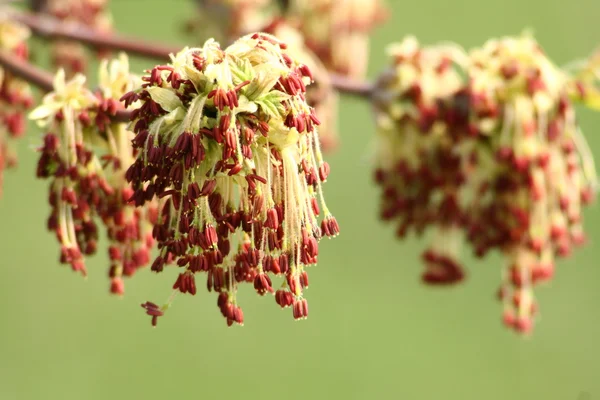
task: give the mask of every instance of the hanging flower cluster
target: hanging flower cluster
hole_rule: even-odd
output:
[[[149,262],[152,243],[150,219],[156,218],[156,210],[152,211],[152,203],[145,208],[137,209],[127,202],[133,193],[125,178],[125,169],[133,163],[134,153],[131,143],[134,134],[127,130],[124,123],[112,122],[111,118],[121,106],[118,99],[134,86],[135,78],[129,74],[128,62],[125,55],[121,55],[120,59],[101,63],[99,79],[100,83],[98,92],[94,93],[85,87],[85,76],[78,74],[66,83],[63,69],[57,73],[54,83],[54,91],[44,97],[42,105],[31,112],[30,117],[49,130],[44,137],[37,168],[37,177],[50,179],[49,202],[52,210],[48,222],[48,229],[54,231],[61,246],[61,263],[70,264],[73,270],[86,274],[84,256],[96,253],[98,236],[98,221],[106,227],[109,242],[111,293],[122,294],[124,290],[122,275],[131,276],[136,270]]]
[[[436,226],[436,234],[429,248],[423,255],[426,270],[422,277],[423,281],[432,284],[450,284],[462,281],[464,274],[459,259],[460,230],[464,222],[465,214],[460,201],[466,182],[470,160],[464,157],[465,144],[463,140],[469,134],[468,101],[465,73],[468,57],[465,52],[455,46],[438,46],[422,48],[414,37],[408,37],[400,44],[391,46],[388,51],[392,59],[392,66],[378,81],[375,100],[376,118],[378,129],[378,152],[375,160],[376,166],[375,179],[382,188],[381,218],[397,223],[397,236],[403,239],[410,230],[421,235],[428,226]]]
[[[100,157],[103,162],[103,172],[113,192],[98,203],[96,212],[105,226],[109,243],[108,252],[111,263],[109,274],[111,281],[111,293],[123,294],[123,285],[122,276],[131,277],[138,269],[147,265],[150,260],[150,252],[154,243],[152,236],[152,223],[156,222],[158,209],[157,204],[150,202],[144,207],[137,208],[129,200],[133,194],[132,186],[125,180],[125,173],[128,167],[133,164],[135,157],[132,141],[135,136],[124,123],[114,122],[110,118],[116,109],[122,109],[119,99],[140,83],[139,78],[130,74],[128,58],[122,53],[119,58],[111,61],[103,60],[100,66],[99,89],[95,94],[98,102],[96,111],[95,124],[102,136],[106,136],[107,148],[106,153]]]
[[[380,0],[292,0],[289,9],[288,17],[294,22],[304,37],[308,46],[321,60],[329,70],[355,78],[361,78],[365,77],[369,56],[369,36],[371,31],[387,17],[387,11]]]
[[[457,257],[461,230],[479,257],[496,248],[505,258],[500,296],[504,305],[503,319],[506,325],[522,333],[531,332],[536,306],[532,286],[552,278],[555,256],[567,256],[573,247],[584,242],[581,208],[592,200],[597,179],[591,154],[576,122],[575,112],[569,96],[573,80],[548,59],[534,39],[525,36],[492,40],[466,57],[460,50],[435,47],[422,49],[411,39],[392,49],[393,69],[379,80],[381,92],[375,99],[380,143],[376,180],[382,187],[382,218],[399,221],[398,235],[403,236],[411,226],[419,233],[429,226],[437,226],[440,233],[424,256],[427,269],[423,280],[432,283],[453,283],[463,277]]]
[[[103,33],[112,31],[112,19],[108,10],[108,0],[48,0],[45,11],[67,24],[80,24],[99,32]],[[52,61],[55,67],[65,69],[67,77],[71,77],[76,73],[84,73],[87,68],[87,51],[83,45],[74,41],[62,39],[53,40],[51,51]],[[108,51],[105,49],[98,49],[98,57],[103,58],[108,57]]]
[[[176,264],[181,271],[172,288],[177,292],[195,294],[197,290],[196,279],[199,273],[205,272],[207,289],[218,293],[218,306],[228,325],[243,323],[243,314],[236,295],[238,286],[244,282],[252,284],[259,295],[273,294],[279,307],[292,307],[294,319],[307,317],[308,307],[302,291],[308,286],[307,266],[317,263],[319,239],[337,235],[340,228],[325,204],[321,187],[329,173],[329,165],[322,159],[317,132],[318,119],[305,98],[306,86],[313,81],[310,69],[287,55],[285,44],[269,34],[251,34],[240,39],[224,50],[212,39],[201,48],[185,49],[172,57],[171,64],[154,67],[144,78],[145,84],[122,97],[126,104],[139,100],[141,106],[133,111],[134,145],[139,151],[138,158],[125,174],[136,190],[132,198],[138,206],[157,198],[164,200],[153,233],[160,251],[152,266],[152,271],[161,272],[166,264]],[[161,306],[148,302],[143,305],[155,325],[170,303]],[[279,288],[271,280],[276,275],[283,278]]]
[[[19,138],[24,134],[26,126],[25,111],[33,105],[33,99],[29,84],[25,81],[14,76],[0,67],[0,197],[2,193],[4,168],[16,166],[17,158],[13,148],[13,141]],[[28,48],[26,42],[30,35],[29,30],[25,27],[0,16],[0,51],[11,53],[15,57],[22,59],[28,59]]]
[[[576,121],[575,111],[567,92],[570,78],[551,62],[530,36],[489,41],[480,49],[473,51],[470,73],[472,97],[472,106],[481,136],[487,139],[487,148],[479,148],[480,169],[488,173],[480,188],[480,194],[473,210],[474,218],[470,223],[468,236],[478,255],[496,247],[504,254],[506,262],[500,295],[504,303],[504,322],[520,332],[529,332],[533,325],[533,316],[537,308],[532,288],[535,284],[548,280],[553,276],[555,256],[568,256],[573,245],[584,243],[581,208],[592,200],[597,180],[591,153]]]

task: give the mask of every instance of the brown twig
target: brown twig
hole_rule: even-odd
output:
[[[76,41],[84,43],[95,48],[104,48],[114,50],[121,50],[132,54],[151,58],[162,59],[168,58],[168,54],[177,52],[181,49],[160,44],[143,42],[137,39],[124,37],[110,33],[98,32],[76,23],[65,23],[51,16],[19,12],[12,15],[13,19],[29,27],[33,33],[43,37],[52,38],[70,39]]]
[[[46,92],[53,91],[53,78],[51,74],[31,64],[3,51],[0,51],[0,66],[14,75],[19,77]]]
[[[14,56],[0,50],[0,66],[14,75],[32,84],[45,92],[49,92],[53,90],[53,75],[48,72]],[[125,110],[120,110],[112,117],[115,122],[128,122],[130,119],[131,111]]]
[[[373,85],[369,82],[365,81],[360,81],[354,80],[343,75],[338,74],[334,73],[330,73],[330,77],[332,86],[341,93],[358,96],[358,97],[369,98],[371,97],[374,89]]]
[[[124,51],[130,54],[157,59],[168,59],[169,55],[176,53],[181,49],[175,47],[146,42],[138,39],[125,37],[115,34],[94,31],[84,26],[73,23],[65,24],[53,17],[38,15],[30,13],[15,13],[13,18],[27,26],[36,34],[43,37],[69,39],[86,44],[90,46]],[[371,97],[373,86],[370,82],[357,81],[342,75],[331,73],[331,81],[334,88],[343,93],[363,97]]]

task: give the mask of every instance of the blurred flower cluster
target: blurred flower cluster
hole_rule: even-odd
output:
[[[422,280],[434,284],[453,284],[465,277],[458,254],[462,234],[477,256],[482,257],[492,250],[497,250],[505,257],[499,296],[503,303],[503,320],[506,325],[523,334],[532,330],[537,307],[532,287],[553,277],[555,258],[569,255],[573,247],[584,242],[581,209],[594,198],[597,178],[591,153],[577,124],[573,100],[593,101],[593,82],[583,73],[571,76],[551,62],[531,35],[491,40],[468,53],[453,45],[421,47],[413,37],[389,48],[393,66],[379,79],[374,100],[379,143],[375,179],[381,187],[381,217],[398,223],[397,236],[404,237],[410,229],[421,235],[429,226],[435,228],[435,234],[423,256],[426,269]]]
[[[198,5],[198,15],[188,23],[188,28],[203,37],[217,37],[223,42],[230,42],[249,32],[261,31],[273,34],[288,44],[289,50],[313,71],[316,84],[308,89],[309,103],[316,108],[322,123],[319,133],[324,151],[334,150],[338,143],[337,120],[338,96],[331,86],[328,72],[333,72],[356,79],[364,79],[369,58],[369,36],[374,27],[387,17],[386,10],[380,0],[292,0],[286,1],[264,0],[199,0]]]
[[[387,12],[381,0],[292,0],[284,17],[289,20],[292,25],[296,26],[303,36],[307,45],[321,60],[329,70],[358,79],[365,76],[369,58],[369,44],[371,31],[387,17]]]
[[[329,166],[322,158],[317,130],[320,121],[305,99],[306,87],[313,79],[310,69],[287,54],[287,45],[268,33],[246,35],[224,50],[212,38],[201,48],[187,48],[173,56],[170,64],[156,66],[143,77],[144,84],[122,97],[125,103],[140,102],[133,112],[134,143],[139,155],[126,174],[135,191],[132,198],[138,206],[160,198],[163,202],[152,233],[159,246],[159,253],[152,266],[152,271],[161,272],[166,264],[175,264],[181,270],[173,287],[175,292],[197,294],[196,277],[205,272],[207,289],[218,293],[218,306],[228,325],[243,323],[243,313],[237,298],[238,285],[250,283],[259,295],[272,294],[280,307],[292,307],[294,319],[306,318],[309,308],[302,292],[308,285],[307,266],[316,264],[320,238],[336,236],[340,228],[325,204],[321,187],[329,173]],[[151,301],[143,304],[154,325],[169,305],[170,301],[160,307]],[[281,277],[281,284],[275,286],[273,277]]]
[[[125,178],[125,171],[133,162],[135,154],[131,144],[133,133],[128,130],[125,123],[114,122],[111,118],[122,106],[119,102],[120,97],[133,88],[138,79],[130,74],[127,57],[123,54],[117,59],[100,63],[99,88],[95,93],[85,87],[86,79],[79,73],[66,82],[64,70],[60,69],[55,78],[54,91],[46,95],[40,105],[30,113],[30,117],[47,130],[41,147],[37,170],[37,177],[50,180],[48,201],[51,207],[51,213],[48,219],[48,229],[54,232],[61,246],[60,262],[70,264],[73,270],[86,274],[84,256],[94,254],[97,249],[99,223],[105,227],[109,242],[108,251],[111,263],[109,274],[111,281],[110,292],[123,295],[124,289],[122,276],[131,276],[139,268],[147,264],[150,259],[150,250],[153,244],[150,221],[157,219],[155,204],[149,204],[143,208],[137,208],[128,202],[133,193]]]
[[[273,17],[281,12],[280,2],[272,0],[195,0],[197,11],[187,22],[185,27],[188,32],[202,38],[212,37],[216,41],[222,43],[231,43],[243,35],[260,30],[264,26],[268,25]]]
[[[112,32],[112,18],[108,10],[108,0],[48,0],[44,11],[67,24],[76,24],[91,28],[101,33]],[[60,39],[52,40],[51,53],[52,61],[56,68],[62,68],[65,70],[67,77],[71,77],[76,73],[84,73],[87,68],[88,53],[83,45],[75,41]],[[104,58],[108,56],[108,51],[104,49],[99,49],[97,54],[99,58]]]
[[[33,99],[30,87],[28,83],[0,67],[0,196],[2,195],[3,175],[4,169],[15,166],[17,162],[17,156],[13,146],[14,139],[20,138],[25,132],[26,124],[25,111],[33,105]],[[26,60],[28,56],[28,47],[26,42],[30,35],[29,29],[8,19],[5,15],[0,15],[0,51],[9,53],[14,57]]]

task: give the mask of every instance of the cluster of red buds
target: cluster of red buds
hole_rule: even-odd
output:
[[[48,0],[45,10],[48,13],[67,24],[74,24],[83,25],[96,31],[101,33],[112,32],[112,19],[108,10],[108,0]],[[72,77],[75,73],[84,73],[87,68],[87,57],[88,53],[83,45],[74,41],[62,39],[53,40],[51,51],[51,55],[52,61],[56,68],[64,68],[68,77]],[[103,58],[107,57],[109,53],[106,49],[99,49],[97,54],[99,58]]]
[[[122,106],[118,99],[133,87],[136,79],[130,75],[127,58],[122,54],[120,59],[102,63],[100,69],[99,90],[95,93],[85,88],[85,76],[78,74],[66,83],[63,69],[57,73],[54,84],[54,91],[45,96],[42,105],[31,112],[30,117],[49,130],[44,137],[37,168],[37,177],[50,179],[49,202],[52,210],[48,221],[48,229],[54,232],[61,246],[61,263],[70,264],[73,270],[86,274],[84,256],[96,253],[98,236],[98,222],[102,223],[106,229],[109,242],[108,252],[111,262],[109,272],[111,293],[124,294],[123,276],[131,276],[139,268],[149,263],[152,241],[150,220],[156,220],[156,210],[151,203],[146,208],[137,208],[128,202],[134,193],[125,178],[126,168],[133,163],[135,154],[131,142],[133,136],[124,123],[112,122],[111,118]]]
[[[243,314],[237,298],[237,287],[243,283],[251,283],[259,295],[273,294],[280,307],[292,307],[294,319],[306,318],[308,307],[302,291],[309,285],[306,267],[317,263],[318,243],[323,236],[332,237],[338,234],[340,228],[325,204],[322,187],[329,173],[329,166],[322,158],[317,131],[319,120],[305,99],[306,87],[313,81],[310,69],[292,58],[286,51],[287,46],[273,36],[265,33],[246,35],[224,50],[212,39],[201,48],[185,49],[173,56],[170,64],[153,67],[143,79],[146,83],[122,97],[126,104],[139,101],[141,105],[133,110],[134,146],[140,153],[125,175],[135,189],[132,199],[138,206],[157,198],[163,201],[152,233],[159,246],[159,253],[152,266],[152,271],[161,272],[166,264],[175,264],[181,271],[173,286],[174,292],[196,294],[196,277],[205,272],[207,289],[218,293],[218,306],[228,325],[243,323]],[[155,325],[170,303],[161,306],[148,302],[143,305]],[[283,282],[278,288],[272,280],[279,275]]]
[[[419,234],[432,225],[437,227],[439,234],[423,256],[427,269],[423,277],[428,283],[451,283],[459,281],[464,276],[458,260],[458,247],[462,231],[477,256],[482,257],[491,250],[499,250],[505,259],[499,296],[504,303],[503,322],[521,334],[532,330],[537,307],[532,286],[553,277],[555,256],[568,256],[573,246],[584,242],[581,208],[592,200],[597,179],[591,153],[577,124],[570,94],[574,80],[549,60],[533,38],[524,36],[493,40],[467,54],[455,47],[444,46],[420,48],[413,38],[392,48],[393,68],[379,79],[379,93],[375,98],[380,143],[375,178],[382,188],[382,218],[399,222],[398,235],[403,237],[411,227]]]
[[[0,196],[2,195],[3,175],[5,168],[15,167],[17,160],[12,141],[19,138],[24,134],[26,125],[25,111],[33,105],[33,99],[29,84],[25,81],[14,76],[10,72],[0,68]],[[0,17],[0,51],[11,53],[15,57],[22,59],[28,59],[28,49],[26,41],[30,35],[29,29],[6,18]]]

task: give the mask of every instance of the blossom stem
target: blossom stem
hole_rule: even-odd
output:
[[[168,59],[169,55],[178,53],[181,48],[166,45],[147,42],[133,37],[126,37],[112,33],[99,32],[80,24],[65,24],[51,16],[32,13],[19,12],[12,15],[15,20],[29,27],[34,34],[48,38],[57,38],[68,39],[84,43],[93,47],[105,48],[119,51],[119,50],[143,57],[159,59]],[[360,81],[338,74],[330,73],[332,84],[339,92],[365,98],[370,97],[374,87],[370,82]]]

